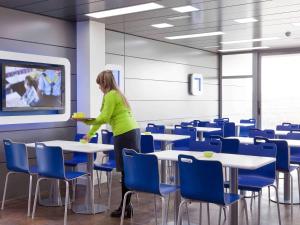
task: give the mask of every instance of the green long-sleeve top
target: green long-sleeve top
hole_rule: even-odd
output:
[[[89,123],[89,125],[93,125],[88,134],[89,137],[93,136],[97,131],[103,124],[107,123],[111,125],[114,136],[122,134],[134,129],[138,128],[138,125],[131,113],[131,111],[125,104],[121,95],[115,90],[112,90],[105,94],[102,105],[101,109],[101,113],[96,119]]]

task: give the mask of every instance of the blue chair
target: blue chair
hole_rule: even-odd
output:
[[[101,133],[102,144],[114,144],[113,135],[113,133],[105,129],[103,129],[102,128]]]
[[[4,206],[6,197],[7,187],[9,175],[14,174],[25,174],[29,175],[29,186],[27,216],[30,216],[31,206],[32,179],[33,175],[37,175],[37,171],[36,166],[29,166],[28,155],[27,149],[24,143],[15,143],[8,139],[4,139],[3,141],[5,153],[6,161],[6,165],[8,172],[6,176],[3,195],[1,210],[4,210]]]
[[[288,122],[284,122],[280,125],[277,125],[276,128],[276,130],[282,130],[287,131],[296,130],[300,128],[299,125],[295,124],[287,123]]]
[[[233,122],[225,122],[223,125],[223,136],[225,137],[229,137],[236,136],[236,134],[235,123]]]
[[[37,170],[39,178],[38,178],[36,187],[34,203],[32,215],[32,219],[34,219],[35,215],[37,200],[41,180],[51,179],[55,179],[59,180],[64,181],[66,185],[65,204],[64,221],[64,225],[67,225],[67,212],[68,206],[70,202],[69,197],[69,182],[75,180],[80,177],[88,176],[90,185],[92,183],[90,175],[84,172],[74,171],[66,171],[65,168],[63,150],[59,147],[50,147],[45,145],[41,143],[36,143],[35,149],[36,149],[37,166]],[[90,186],[91,192],[93,187]],[[94,199],[91,200],[94,202]],[[94,203],[93,206],[94,208]]]
[[[210,203],[216,204],[220,207],[219,214],[219,224],[221,224],[221,213],[222,209],[240,200],[243,200],[247,223],[248,224],[247,204],[244,198],[237,194],[228,193],[224,193],[223,170],[222,164],[218,161],[202,160],[198,160],[191,156],[183,155],[179,155],[178,160],[180,179],[180,187],[181,195],[183,199],[179,207],[178,224],[181,224],[182,207],[183,205],[191,202]],[[209,216],[209,210],[208,213]]]
[[[219,140],[212,140],[208,141],[192,141],[190,144],[190,150],[193,151],[212,151],[218,153],[222,152],[221,151],[222,146],[222,142]]]
[[[65,160],[65,165],[69,167],[73,167],[73,168],[80,164],[82,164],[87,163],[88,159],[88,157],[86,153],[74,152],[73,155],[72,159],[68,160]],[[74,139],[74,141],[75,141],[79,142],[85,135],[86,134],[81,134],[77,133]],[[98,143],[98,134],[97,132],[96,136],[92,137],[90,141],[90,143]],[[95,157],[96,159],[96,155],[95,153]]]
[[[122,213],[121,220],[121,225],[123,225],[124,219],[124,215],[127,196],[136,192],[148,193],[160,196],[162,200],[162,213],[163,211],[162,220],[162,224],[165,225],[167,222],[167,216],[166,218],[167,211],[166,196],[177,191],[178,187],[173,185],[165,184],[160,183],[159,171],[158,166],[158,160],[156,156],[148,154],[140,154],[135,152],[134,150],[124,149],[123,152],[124,172],[125,178],[125,185],[130,191],[126,192],[123,201]],[[155,204],[155,216],[156,214],[156,202]]]
[[[215,135],[222,136],[223,136],[223,125],[224,123],[222,122],[220,123],[210,123],[206,124],[206,127],[221,128],[221,130],[217,131],[207,132],[203,132],[203,136],[205,139],[209,139],[212,136],[217,136]]]
[[[106,157],[102,157],[102,163],[100,164],[95,163],[94,165],[94,169],[97,173],[98,184],[99,196],[101,196],[101,184],[102,172],[106,172],[107,179],[108,197],[108,207],[110,210],[111,200],[112,181],[112,173],[115,168],[116,168],[115,153],[113,149],[112,151],[108,151]],[[103,160],[107,157],[107,161],[105,163]],[[99,174],[100,171],[100,176]]]
[[[154,140],[152,135],[141,135],[141,153],[145,154],[149,153],[153,153],[155,151],[154,146]]]
[[[237,139],[231,138],[220,138],[221,142],[222,142],[222,146],[221,151],[222,153],[233,154],[238,154],[240,143],[241,142]]]
[[[250,129],[249,132],[249,137],[253,137],[251,138],[258,137],[263,137],[271,139],[274,139],[275,137],[275,131],[270,129],[261,130],[259,129],[253,128],[255,129]]]
[[[276,179],[276,161],[273,163],[265,166],[255,170],[250,170],[240,169],[238,177],[238,188],[243,191],[250,191],[253,193],[258,193],[258,225],[260,224],[261,198],[261,192],[263,188],[268,187],[268,188],[272,187],[275,189],[276,195],[277,206],[278,216],[279,225],[281,225],[280,209],[278,199],[278,190],[274,183]],[[259,144],[258,143],[254,144],[245,145],[247,144],[241,144],[239,150],[239,154],[263,157],[269,157],[276,158],[277,152],[277,148],[276,144],[272,143],[263,143]],[[269,191],[269,199],[270,197],[270,189]]]
[[[173,144],[173,149],[176,150],[189,150],[190,144],[191,141],[195,141],[197,136],[197,132],[195,128],[193,127],[184,127],[176,125],[174,131],[173,129],[173,134],[182,135],[186,135],[191,137],[188,139],[187,139],[176,141]]]
[[[253,124],[253,126],[249,126],[245,127],[244,126],[240,126],[240,136],[243,137],[248,137],[249,135],[249,130],[255,128],[256,128],[256,119],[252,118],[253,119],[241,119],[240,121],[241,125],[242,123]]]
[[[300,148],[298,147],[291,147],[290,150],[290,161],[293,165],[294,164],[300,165]],[[291,130],[293,131],[289,131],[291,132],[287,134],[285,138],[287,139],[300,140],[300,133],[299,131]]]
[[[209,121],[205,121],[195,120],[193,122],[193,126],[196,127],[206,127],[209,123]]]
[[[290,189],[291,195],[291,216],[293,213],[293,178],[291,174],[293,171],[297,170],[298,176],[298,186],[300,183],[300,172],[299,165],[291,165],[289,154],[289,148],[287,142],[283,140],[267,140],[267,143],[272,143],[276,144],[277,148],[276,165],[276,169],[277,173],[283,173],[288,175],[291,182],[291,191]],[[298,189],[299,191],[299,201],[300,199],[300,185]],[[277,177],[277,187],[278,185],[279,180]]]
[[[181,122],[180,126],[181,125],[183,127],[190,127],[188,126],[193,127],[193,123],[194,125],[193,121],[189,122]]]
[[[157,125],[150,123],[148,123],[146,128],[146,132],[157,133],[165,133],[165,126],[163,125]],[[162,142],[160,141],[154,141],[155,150],[163,150],[162,147]]]
[[[229,118],[216,118],[212,121],[215,122],[229,122]]]

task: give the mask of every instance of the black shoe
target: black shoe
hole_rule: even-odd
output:
[[[133,209],[131,205],[132,204],[128,205],[125,207],[124,218],[131,218],[133,214]],[[119,208],[111,213],[110,216],[116,218],[120,218],[122,213],[122,207],[119,207]]]

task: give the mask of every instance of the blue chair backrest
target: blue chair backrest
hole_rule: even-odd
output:
[[[102,143],[105,144],[112,144],[114,143],[113,138],[113,133],[105,129],[102,129],[101,131],[101,135]],[[91,143],[93,143],[92,141]]]
[[[64,158],[62,149],[59,147],[53,147],[47,146],[41,143],[36,143],[36,147],[35,145],[36,151],[37,164],[38,172],[39,176],[52,178],[61,179],[65,179],[65,178]]]
[[[229,118],[217,118],[213,120],[215,122],[219,122],[223,121],[224,122],[229,122]]]
[[[240,123],[249,123],[254,125],[252,126],[240,126],[240,136],[243,137],[248,137],[249,135],[249,130],[255,128],[256,126],[256,119],[252,118],[253,119],[242,119],[241,118]]]
[[[286,135],[286,139],[289,139],[300,140],[300,132],[298,131],[291,131]]]
[[[151,123],[147,124],[146,131],[146,132],[157,133],[165,133],[165,126],[163,125],[157,125]]]
[[[255,129],[250,129],[249,132],[249,137],[260,137],[271,138],[271,139],[275,138],[275,131],[270,129],[261,130],[259,129],[253,128]]]
[[[220,153],[221,152],[222,144],[220,140],[207,140],[205,141],[191,141],[190,146],[190,150],[193,151],[212,151],[218,153]]]
[[[246,155],[256,156],[265,157],[269,157],[276,158],[277,152],[277,148],[276,144],[272,143],[262,143],[260,144],[240,144],[239,150],[239,154]],[[239,169],[239,174],[242,175],[246,175],[261,176],[273,179],[275,179],[276,171],[276,160],[275,162],[267,165],[255,170],[249,170]]]
[[[8,139],[4,139],[3,141],[5,153],[7,170],[8,169],[9,171],[20,172],[29,173],[29,169],[28,154],[25,144],[21,143],[15,143]]]
[[[226,137],[236,136],[235,130],[236,131],[235,127],[235,123],[233,122],[227,122],[222,126],[224,126],[223,131],[223,136]]]
[[[232,154],[238,154],[240,142],[238,139],[231,139],[221,138],[222,146],[221,152],[223,153]]]
[[[75,152],[73,154],[73,158],[75,158],[79,159],[79,158],[86,161],[88,160],[88,156],[87,153]],[[74,141],[75,141],[79,142],[81,138],[82,139],[85,135],[86,134],[77,133],[75,136]],[[95,136],[94,136],[91,138],[89,143],[98,143],[98,133],[96,133]],[[94,158],[96,158],[96,154],[95,153]]]
[[[198,160],[191,156],[183,155],[179,155],[178,163],[179,167],[180,181],[181,196],[185,198],[190,199],[213,203],[217,204],[224,205],[224,196],[223,175],[222,164],[218,161]]]
[[[186,126],[184,127],[193,126],[193,121],[191,122],[181,122],[181,126]]]
[[[187,139],[176,141],[173,144],[174,149],[178,148],[179,147],[186,147],[188,149],[191,141],[195,141],[197,136],[197,132],[195,128],[191,127],[184,127],[178,128],[178,126],[175,126],[175,129],[173,130],[173,134],[182,135],[187,135],[191,137],[188,139]]]
[[[127,149],[123,149],[123,161],[124,165],[125,183],[126,187],[130,190],[132,190],[149,193],[160,194],[159,182],[159,178],[158,161],[156,156],[148,154],[139,154],[133,150]]]
[[[207,121],[198,121],[198,122],[197,126],[200,127],[207,127],[207,125],[211,122]]]
[[[289,154],[289,150],[288,146],[287,141],[281,140],[269,140],[266,142],[276,144],[277,148],[276,164],[276,168],[277,170],[285,172],[289,172],[290,164]]]
[[[154,143],[153,136],[151,135],[141,135],[141,153],[147,154],[145,153],[151,153],[155,151],[154,147]]]
[[[290,123],[285,122],[280,125],[277,125],[276,128],[276,130],[283,130],[287,131],[296,130],[300,128],[299,125],[295,124],[292,124]]]

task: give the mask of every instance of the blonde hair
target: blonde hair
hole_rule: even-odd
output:
[[[126,107],[130,109],[130,105],[128,101],[124,95],[122,93],[118,87],[114,78],[113,74],[111,70],[106,70],[104,71],[103,71],[97,76],[96,83],[101,86],[102,89],[106,91],[104,92],[110,92],[108,91],[114,90],[118,92],[122,98],[123,101],[126,106]]]

